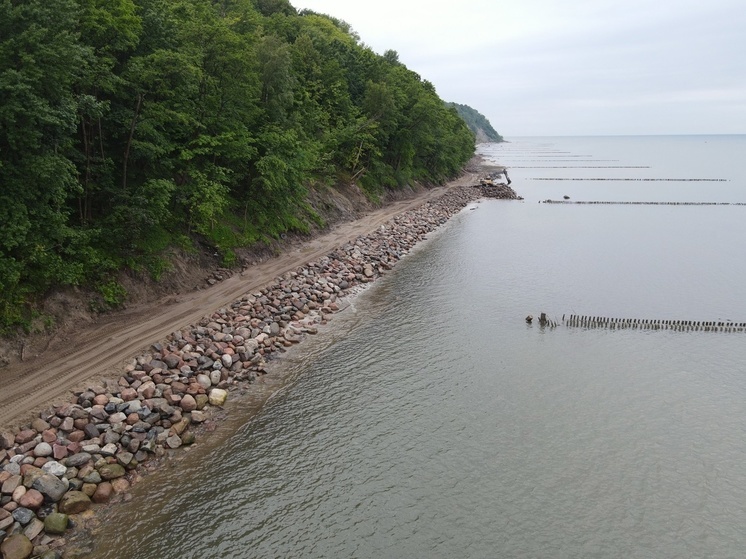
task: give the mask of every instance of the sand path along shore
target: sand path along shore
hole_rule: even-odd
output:
[[[33,358],[0,370],[0,430],[13,429],[29,421],[41,410],[61,400],[70,392],[90,379],[119,372],[125,361],[133,358],[152,344],[163,339],[173,331],[197,322],[203,316],[231,303],[247,293],[255,291],[270,283],[279,275],[322,257],[348,241],[372,232],[393,217],[441,195],[450,188],[476,183],[477,173],[467,173],[447,185],[430,189],[410,199],[402,200],[370,213],[359,220],[342,224],[332,230],[272,259],[249,268],[209,288],[166,298],[162,301],[131,308],[104,318],[92,325],[70,335],[64,341],[53,344],[43,353]]]

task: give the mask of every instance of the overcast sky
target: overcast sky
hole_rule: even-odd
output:
[[[664,134],[746,133],[746,0],[462,0],[456,3],[427,0],[290,0],[295,7],[328,14],[348,22],[366,44],[381,55],[387,49],[397,50],[401,62],[434,84],[442,99],[470,105],[485,115],[502,136],[541,135]]]

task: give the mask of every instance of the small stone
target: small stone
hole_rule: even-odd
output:
[[[207,416],[205,412],[197,410],[196,410],[192,412],[191,413],[191,422],[196,423],[202,423],[207,420]]]
[[[166,444],[169,448],[174,449],[178,448],[182,445],[182,441],[180,437],[178,435],[174,435],[169,437],[166,439]]]
[[[55,512],[48,515],[44,520],[44,530],[49,534],[63,534],[68,527],[69,519],[68,515],[59,512]]]

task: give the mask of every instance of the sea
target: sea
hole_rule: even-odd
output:
[[[734,558],[746,555],[746,332],[736,327],[746,318],[746,135],[696,136],[525,137],[477,147],[486,162],[505,166],[522,201],[483,200],[470,205],[397,265],[394,271],[355,298],[315,339],[290,352],[277,370],[277,391],[256,415],[238,403],[229,409],[230,426],[135,487],[132,502],[118,506],[93,538],[90,557],[182,559],[325,558]],[[725,328],[610,327],[604,323],[569,325],[570,315],[665,324],[716,322]]]

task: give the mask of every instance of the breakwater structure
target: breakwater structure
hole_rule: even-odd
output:
[[[468,204],[489,194],[471,187],[455,187],[439,197],[394,217],[370,234],[357,237],[322,258],[281,275],[265,287],[203,317],[198,323],[174,331],[167,339],[154,342],[147,351],[132,358],[116,377],[89,383],[85,389],[75,391],[67,402],[50,406],[17,431],[0,432],[0,553],[4,559],[59,559],[68,543],[70,526],[85,528],[86,514],[97,505],[123,499],[144,469],[156,469],[163,457],[195,442],[217,420],[220,410],[233,391],[247,391],[267,370],[267,362],[320,330],[342,306],[341,301],[388,272],[409,251]],[[520,199],[510,187],[501,186],[492,197]]]
[[[676,202],[654,201],[582,201],[546,199],[538,203],[551,204],[563,204],[586,205],[633,205],[672,206],[746,206],[746,202]]]
[[[734,322],[730,320],[706,321],[699,321],[668,319],[660,319],[616,318],[600,316],[580,315],[570,314],[567,318],[563,315],[562,322],[569,327],[619,329],[656,330],[669,330],[685,332],[746,332],[746,322]]]

